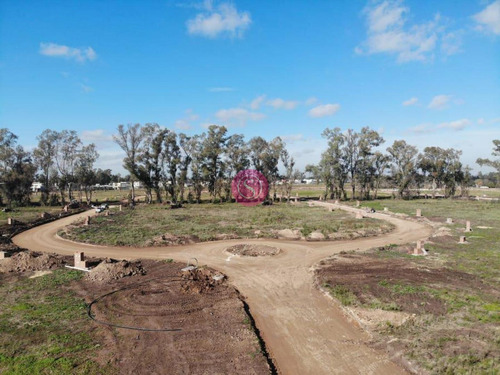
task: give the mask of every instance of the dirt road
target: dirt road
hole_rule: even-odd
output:
[[[397,226],[393,232],[379,237],[358,239],[354,241],[308,242],[273,240],[234,240],[203,243],[192,245],[158,248],[111,247],[79,244],[56,237],[57,231],[76,220],[89,215],[88,212],[37,227],[20,234],[13,239],[16,245],[35,251],[54,252],[67,255],[79,250],[94,256],[104,256],[122,259],[147,258],[158,259],[172,258],[179,261],[186,261],[196,257],[200,264],[205,264],[224,272],[246,298],[252,314],[280,374],[397,374],[406,372],[390,361],[385,353],[374,350],[367,345],[368,335],[345,317],[340,309],[314,287],[311,267],[325,257],[344,250],[364,250],[378,246],[407,243],[428,237],[432,229],[424,224],[407,221],[377,213],[366,216],[387,220]],[[279,247],[283,250],[279,255],[271,257],[238,257],[225,252],[225,248],[238,243],[256,243]],[[355,212],[355,208],[343,206],[336,207]],[[328,207],[329,203],[315,202],[316,205]]]

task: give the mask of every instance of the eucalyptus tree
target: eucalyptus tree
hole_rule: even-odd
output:
[[[457,185],[462,177],[462,165],[460,162],[460,156],[462,152],[452,148],[448,149],[443,149],[439,147],[426,147],[420,156],[418,166],[426,176],[427,175],[431,182],[434,196],[437,189],[445,188],[445,196],[454,195]]]
[[[176,204],[178,202],[180,189],[178,179],[178,171],[182,161],[181,156],[181,148],[178,143],[177,138],[178,138],[176,133],[168,130],[165,134],[163,141],[163,145],[161,175],[163,185],[166,191],[170,196],[172,203]],[[181,202],[182,204],[182,197]]]
[[[226,201],[231,201],[231,184],[232,180],[239,171],[249,168],[250,162],[248,156],[249,152],[249,148],[244,139],[243,134],[234,134],[228,138],[226,146],[224,162],[225,178],[224,177],[225,185],[224,183],[225,197]]]
[[[36,168],[32,161],[31,154],[25,151],[22,146],[17,145],[17,136],[4,127],[0,131],[0,190],[5,198],[9,206],[13,204],[22,205],[29,203],[31,190],[31,186],[34,180]]]
[[[75,174],[76,180],[80,186],[80,193],[83,187],[87,204],[91,203],[93,190],[92,186],[97,183],[97,170],[93,167],[99,156],[94,143],[84,146],[83,146],[80,153],[78,158],[75,163]]]
[[[36,167],[41,171],[41,178],[43,183],[43,187],[41,194],[41,202],[48,205],[51,188],[57,181],[57,170],[55,166],[55,155],[56,151],[55,146],[55,141],[57,137],[57,132],[49,129],[46,129],[37,137],[38,143],[37,147],[33,151],[33,156]]]
[[[347,195],[345,191],[345,184],[348,178],[349,170],[349,158],[345,151],[346,138],[339,127],[332,129],[326,128],[321,135],[328,140],[328,148],[322,155],[320,166],[321,167],[323,180],[325,181],[326,187],[325,195],[330,195],[330,198],[346,199]]]
[[[55,165],[59,174],[59,184],[58,184],[63,204],[66,202],[64,192],[67,187],[68,198],[73,200],[72,192],[72,188],[75,181],[75,168],[81,153],[82,143],[75,130],[64,130],[63,131],[54,133],[54,142],[55,154],[54,152]]]
[[[117,129],[118,133],[113,136],[114,141],[122,148],[126,155],[123,161],[123,166],[130,174],[131,178],[132,192],[131,196],[132,204],[135,202],[135,193],[134,180],[138,179],[139,170],[138,165],[138,159],[140,151],[144,138],[144,134],[141,130],[141,124],[128,124],[127,127],[120,124]]]
[[[295,160],[284,147],[281,153],[281,160],[285,169],[285,174],[283,180],[284,195],[286,196],[287,202],[290,202],[290,198],[293,185],[293,181],[295,176],[300,177],[299,171],[294,170],[295,164]]]
[[[210,125],[207,132],[202,134],[200,138],[201,144],[201,155],[203,160],[202,169],[202,175],[207,184],[208,189],[213,201],[218,195],[220,198],[222,188],[221,181],[223,178],[224,165],[223,156],[225,154],[226,144],[228,139],[227,135],[227,127],[215,125]]]
[[[410,193],[410,186],[415,180],[417,174],[418,152],[417,148],[408,144],[403,140],[396,140],[391,147],[386,149],[390,156],[391,166],[391,173],[398,190],[398,197],[408,198]]]
[[[188,181],[188,172],[192,161],[192,157],[190,153],[189,144],[191,138],[184,134],[180,132],[179,136],[180,158],[180,162],[178,179],[179,189],[179,200],[181,203],[184,202],[185,188]]]
[[[492,168],[496,170],[497,174],[497,181],[500,181],[500,158],[498,159],[488,159],[478,158],[475,163],[479,164],[482,168],[482,166],[487,166]],[[492,155],[495,156],[500,157],[500,139],[497,139],[492,141],[494,146],[493,148]]]

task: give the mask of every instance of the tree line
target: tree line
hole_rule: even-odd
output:
[[[126,154],[123,164],[133,180],[142,182],[148,202],[169,200],[174,204],[187,200],[191,202],[200,202],[202,191],[207,189],[212,201],[231,201],[231,181],[240,170],[253,168],[264,174],[268,181],[272,190],[276,194],[277,183],[280,178],[279,167],[280,160],[287,170],[293,170],[295,162],[286,150],[286,146],[280,136],[268,141],[258,135],[246,142],[242,134],[229,135],[226,126],[211,125],[203,134],[189,136],[163,128],[155,123],[148,123],[143,126],[139,124],[119,125],[114,140]],[[135,190],[132,183],[132,202],[135,198]]]
[[[65,204],[75,198],[91,202],[95,185],[126,180],[131,182],[131,200],[135,199],[135,181],[140,182],[146,193],[147,201],[181,203],[185,201],[200,202],[202,191],[207,190],[213,201],[231,201],[231,180],[242,169],[253,168],[264,174],[270,184],[270,194],[275,198],[278,191],[284,198],[290,198],[293,180],[302,178],[306,174],[325,184],[324,198],[337,199],[375,199],[381,186],[395,188],[395,197],[409,198],[423,186],[444,190],[444,196],[467,195],[467,187],[472,183],[470,169],[460,162],[461,151],[451,148],[427,147],[420,153],[418,148],[398,139],[383,152],[382,147],[385,141],[379,133],[367,126],[358,131],[351,129],[343,131],[339,128],[327,129],[321,135],[329,142],[318,164],[307,165],[303,173],[295,168],[295,161],[286,148],[285,142],[278,136],[268,141],[258,135],[247,141],[242,134],[229,134],[225,126],[210,125],[204,133],[190,136],[167,129],[155,123],[119,125],[113,139],[124,152],[123,166],[129,174],[123,178],[109,170],[94,168],[99,155],[94,144],[84,145],[76,131],[68,130],[59,131],[45,130],[37,138],[37,147],[30,153],[17,143],[18,137],[6,128],[0,130],[0,203],[23,205],[30,203],[32,182],[39,180],[43,185],[40,202],[45,205]],[[497,174],[496,180],[500,183],[500,159],[480,159],[477,164],[494,168]],[[493,156],[500,157],[500,140],[493,140]]]
[[[351,129],[343,132],[340,128],[326,129],[321,135],[328,140],[328,148],[323,152],[319,165],[306,165],[306,171],[316,178],[322,180],[327,186],[323,197],[333,199],[347,199],[348,195],[346,189],[347,183],[350,183],[351,199],[376,199],[381,181],[385,181],[388,186],[396,189],[395,196],[399,198],[408,199],[420,188],[427,186],[433,189],[433,196],[437,188],[443,190],[445,197],[455,196],[458,188],[461,196],[466,196],[472,181],[469,167],[462,164],[460,158],[462,152],[453,148],[445,149],[433,146],[425,147],[422,153],[419,153],[418,148],[408,144],[403,140],[395,140],[391,146],[386,148],[386,153],[381,152],[379,148],[385,141],[375,130],[365,127],[358,132]],[[500,176],[500,160],[478,159],[477,164],[493,167]],[[500,140],[494,140],[493,156],[500,156]]]

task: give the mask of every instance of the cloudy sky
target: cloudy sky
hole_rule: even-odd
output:
[[[396,139],[404,139],[420,148],[430,145],[463,149],[463,161],[478,170],[474,159],[491,156],[492,140],[500,138],[500,0],[384,1],[319,0],[259,1],[176,1],[32,1],[0,0],[0,127],[6,127],[19,136],[20,143],[29,148],[37,145],[36,136],[47,128],[77,130],[84,141],[97,143],[101,155],[99,166],[121,171],[122,154],[111,139],[119,124],[156,122],[170,129],[191,134],[203,132],[208,124],[226,125],[231,133],[242,133],[248,138],[259,135],[269,139],[281,135],[298,161],[298,167],[318,161],[326,143],[321,134],[326,127],[352,128],[358,130],[365,126],[378,130],[386,140],[384,149]]]

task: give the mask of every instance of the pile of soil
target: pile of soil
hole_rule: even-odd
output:
[[[12,255],[11,257],[1,260],[0,261],[0,272],[22,272],[33,271],[50,270],[62,267],[66,262],[62,257],[52,254],[29,252],[31,251],[22,251]]]
[[[86,274],[86,279],[93,282],[99,282],[103,283],[129,276],[142,275],[146,274],[146,272],[142,265],[140,261],[131,261],[131,262],[124,260],[118,261],[110,259],[106,259],[90,271]]]
[[[153,238],[153,239],[149,240],[144,244],[147,246],[169,246],[180,245],[191,244],[195,243],[200,242],[199,238],[193,235],[176,235],[169,233],[164,234]]]
[[[181,290],[183,293],[194,294],[199,294],[213,292],[216,286],[222,284],[226,277],[219,272],[213,269],[208,267],[198,268],[192,270],[186,271],[182,271],[180,275],[183,280],[181,284]]]
[[[282,251],[280,248],[264,245],[254,244],[239,244],[226,248],[226,251],[233,254],[244,256],[250,256],[254,257],[261,256],[273,256],[278,254]]]
[[[319,286],[327,284],[334,288],[339,286],[344,290],[348,290],[355,295],[356,299],[362,304],[370,305],[374,301],[378,301],[384,304],[395,304],[398,310],[408,313],[442,315],[446,313],[447,309],[445,302],[421,288],[426,285],[435,289],[442,288],[461,290],[483,288],[483,283],[475,276],[463,272],[455,271],[445,268],[429,268],[404,259],[381,259],[367,255],[342,254],[322,263],[322,267],[316,270],[316,281]]]

